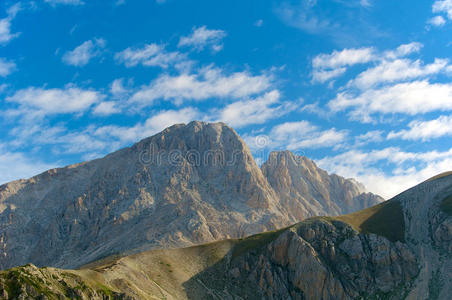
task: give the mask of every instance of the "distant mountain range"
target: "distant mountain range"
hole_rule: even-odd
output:
[[[187,299],[201,300],[206,299],[321,299],[325,300],[346,299],[375,299],[408,300],[429,299],[449,300],[452,293],[452,174],[442,174],[378,205],[347,215],[332,217],[314,217],[280,230],[267,232],[240,239],[231,239],[180,249],[153,250],[128,256],[112,256],[85,266],[77,270],[65,270],[28,265],[0,272],[0,296],[4,299]]]
[[[69,267],[73,268],[113,254],[128,254],[151,249],[182,247],[231,238],[237,238],[290,225],[312,216],[327,215],[338,215],[355,211],[383,202],[381,197],[365,192],[363,186],[355,181],[335,175],[329,175],[305,157],[296,156],[290,152],[273,152],[261,168],[257,166],[247,146],[234,130],[222,123],[192,122],[186,125],[175,125],[128,148],[123,149],[99,159],[58,169],[53,169],[27,180],[19,180],[0,186],[0,268],[4,269],[29,263],[39,266]]]

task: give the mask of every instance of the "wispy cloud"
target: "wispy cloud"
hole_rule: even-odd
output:
[[[56,166],[42,162],[26,153],[18,152],[8,152],[5,148],[0,146],[0,184],[8,182],[21,178],[28,178],[53,167]]]
[[[190,47],[196,51],[200,51],[207,47],[209,47],[215,52],[222,50],[223,46],[222,41],[227,35],[225,31],[221,30],[215,30],[207,29],[205,25],[197,28],[193,28],[191,35],[180,38],[178,45],[180,47]]]
[[[375,89],[370,89],[356,95],[351,92],[341,92],[332,100],[328,104],[331,110],[336,112],[345,110],[351,108],[349,115],[352,119],[364,122],[370,122],[374,119],[370,116],[375,113],[388,114],[398,113],[402,114],[413,115],[435,111],[447,111],[452,110],[452,84],[430,83],[425,80],[423,81],[416,81],[388,86]]]
[[[172,100],[179,103],[185,100],[196,100],[194,101],[206,100],[214,97],[221,98],[230,98],[237,99],[261,93],[270,88],[273,79],[271,75],[264,74],[260,75],[253,75],[246,71],[227,74],[222,69],[211,66],[200,69],[198,72],[190,74],[185,73],[174,76],[163,74],[153,81],[149,85],[142,88],[131,97],[131,101],[137,103],[144,105],[150,105],[157,99]]]
[[[227,123],[227,124],[236,128],[240,128],[252,124],[262,124],[271,119],[277,118],[289,113],[298,107],[297,103],[280,101],[280,93],[277,89],[264,94],[254,99],[250,99],[234,102],[219,110],[219,116],[218,120]]]
[[[247,135],[246,134],[245,139],[248,143],[250,147],[255,148],[256,139],[265,138],[265,143],[262,145],[257,145],[261,150],[262,146],[266,147],[269,150],[275,150],[277,149],[290,150],[298,152],[308,149],[329,148],[341,148],[344,143],[348,138],[349,133],[345,130],[337,130],[336,128],[324,129],[308,121],[302,120],[304,121],[287,122],[276,125],[266,134],[257,136]]]
[[[168,68],[168,66],[177,64],[187,60],[187,56],[186,55],[176,51],[172,52],[167,52],[164,45],[152,43],[153,44],[148,44],[141,48],[128,48],[120,52],[115,55],[115,59],[120,63],[124,63],[126,67],[133,67],[141,64],[144,66],[158,66],[162,68]]]
[[[19,105],[19,107],[8,111],[8,115],[24,117],[26,115],[40,117],[47,115],[71,113],[77,113],[85,111],[91,107],[94,104],[101,101],[104,97],[103,95],[96,91],[90,90],[86,90],[70,85],[62,89],[57,88],[51,89],[32,87],[16,91],[14,95],[7,97],[6,101]]]
[[[452,136],[452,116],[441,116],[438,118],[433,120],[427,121],[420,121],[416,120],[412,121],[408,124],[409,129],[397,131],[391,131],[388,135],[388,139],[394,139],[398,138],[406,140],[417,140],[428,141],[432,139],[447,136]]]
[[[328,156],[317,161],[319,166],[329,171],[343,176],[355,178],[364,183],[367,189],[384,197],[389,198],[425,180],[442,172],[449,171],[452,164],[452,149],[442,152],[435,151],[425,152],[406,152],[396,147],[383,148],[385,149],[371,151],[353,150],[348,151],[335,156]],[[392,170],[388,174],[382,170],[381,165],[390,166]]]
[[[21,4],[20,2],[12,6],[7,10],[7,17],[2,19],[0,19],[0,44],[6,44],[13,39],[19,36],[21,34],[19,33],[12,33],[11,30],[11,23],[16,16],[18,12],[22,9]]]
[[[73,50],[65,53],[62,58],[63,62],[69,65],[75,66],[79,67],[87,65],[92,58],[96,57],[101,55],[102,51],[106,44],[106,41],[103,39],[94,39],[86,41],[77,47]]]
[[[0,75],[1,77],[5,77],[12,73],[15,69],[16,71],[16,65],[13,61],[7,60],[3,58],[0,58]]]
[[[45,0],[43,1],[49,4],[54,6],[57,5],[82,5],[86,4],[82,1],[80,0]]]
[[[338,77],[345,73],[348,67],[353,65],[366,63],[375,60],[376,57],[373,48],[361,48],[357,49],[345,49],[341,51],[334,51],[330,54],[318,54],[312,61],[312,65],[313,69],[312,76],[314,82],[320,82],[322,83],[334,78]]]

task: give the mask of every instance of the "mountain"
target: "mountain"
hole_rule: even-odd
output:
[[[278,196],[282,205],[291,208],[291,213],[296,219],[301,220],[309,216],[332,215],[338,215],[357,211],[376,204],[382,201],[381,197],[370,193],[366,193],[364,186],[352,179],[346,179],[334,174],[330,175],[325,171],[317,167],[313,161],[303,156],[297,156],[288,150],[283,152],[271,152],[269,158],[262,166],[262,171],[271,186]]]
[[[328,174],[316,167],[314,163],[306,158],[296,157],[289,152],[272,153],[268,162],[260,169],[255,162],[247,146],[234,130],[222,123],[191,122],[172,126],[159,133],[136,144],[96,160],[49,171],[27,180],[16,181],[0,186],[0,269],[31,263],[38,266],[69,267],[73,268],[112,254],[134,253],[145,250],[172,247],[183,247],[218,240],[240,237],[289,225],[314,215],[337,215],[381,202],[381,197],[364,193],[362,186],[351,180]]]
[[[75,298],[82,299],[291,299],[395,299],[429,299],[448,300],[452,294],[452,175],[444,174],[419,185],[379,205],[346,215],[331,217],[314,217],[280,230],[267,232],[241,239],[226,240],[182,249],[155,250],[124,257],[110,257],[75,270],[65,270],[50,268],[39,268],[29,265],[0,272],[0,294],[5,299],[10,299],[45,296],[49,299]]]

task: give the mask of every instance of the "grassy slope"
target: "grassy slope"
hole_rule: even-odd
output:
[[[369,208],[353,213],[336,217],[329,217],[332,219],[342,221],[352,226],[356,230],[363,233],[373,233],[385,237],[392,242],[399,241],[404,242],[405,230],[403,211],[401,205],[398,201],[393,201],[389,200]]]
[[[427,181],[431,181],[439,179],[445,177],[450,176],[452,175],[452,171],[447,171],[449,172],[444,172],[433,177],[428,179]]]
[[[50,299],[57,299],[56,294],[64,295],[68,297],[77,289],[92,299],[100,299],[105,296],[117,295],[121,292],[126,292],[140,299],[183,299],[187,296],[183,284],[202,271],[220,261],[230,252],[234,258],[252,250],[262,248],[274,240],[288,228],[254,235],[243,239],[223,241],[181,249],[163,250],[150,251],[124,257],[115,256],[106,258],[85,266],[79,270],[61,270],[50,268],[38,269],[34,267],[16,268],[0,272],[0,283],[4,283],[8,293],[18,293],[20,284],[25,282],[30,284]],[[337,217],[320,217],[327,221],[335,220],[345,222],[359,232],[372,233],[386,237],[391,241],[404,241],[404,218],[400,203],[396,201],[387,201],[376,206],[350,214]],[[452,208],[452,197],[448,197],[445,203],[445,210]],[[314,217],[302,223],[315,221]],[[101,298],[95,298],[92,293],[96,293]],[[21,280],[13,280],[15,276]]]

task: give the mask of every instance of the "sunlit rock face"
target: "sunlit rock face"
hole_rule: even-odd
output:
[[[292,224],[312,215],[335,215],[352,211],[375,204],[383,199],[377,196],[364,193],[362,186],[353,181],[334,175],[329,175],[307,158],[295,156],[289,152],[272,153],[268,162],[260,169],[256,164],[247,146],[234,130],[222,123],[192,122],[186,125],[175,125],[130,147],[117,151],[103,158],[59,169],[53,169],[27,180],[14,181],[0,187],[0,269],[31,263],[40,266],[75,267],[108,255],[164,247],[180,247],[217,240],[243,236]]]

